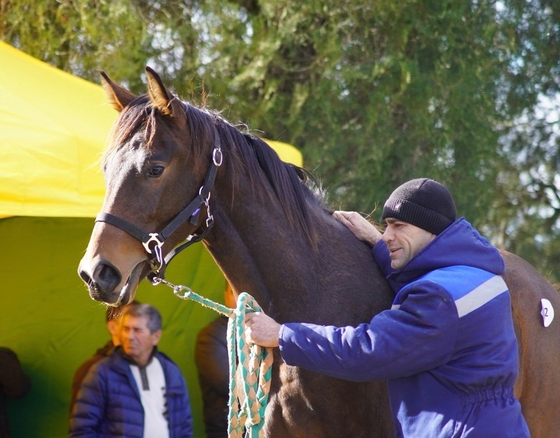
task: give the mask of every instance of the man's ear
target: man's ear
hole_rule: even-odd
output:
[[[109,332],[112,336],[118,335],[118,330],[116,322],[113,320],[111,320],[107,322],[107,328]]]
[[[152,338],[152,345],[155,346],[158,344],[161,338],[162,334],[162,330],[157,330],[157,331],[151,334]]]

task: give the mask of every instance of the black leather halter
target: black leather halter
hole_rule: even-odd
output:
[[[177,254],[191,245],[202,240],[210,230],[214,223],[214,218],[210,211],[209,202],[218,167],[222,164],[223,156],[221,149],[217,146],[212,152],[212,162],[203,184],[199,190],[199,194],[160,232],[145,232],[129,222],[109,213],[102,212],[98,214],[95,221],[108,223],[121,229],[140,241],[149,255],[152,270],[148,277],[153,284],[163,280],[166,267]],[[164,259],[162,247],[168,237],[188,220],[191,224],[196,225],[199,221],[199,217],[202,206],[206,206],[207,214],[205,227],[200,233],[188,235],[184,242],[171,250]]]

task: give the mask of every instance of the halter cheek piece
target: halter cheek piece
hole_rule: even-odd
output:
[[[140,241],[148,254],[152,270],[148,276],[149,280],[154,284],[158,284],[164,277],[166,267],[177,254],[192,244],[202,240],[207,234],[214,224],[214,218],[211,213],[209,203],[211,194],[210,192],[214,184],[218,167],[223,163],[223,155],[219,146],[212,151],[212,162],[203,184],[199,190],[199,194],[160,232],[145,232],[129,222],[109,213],[102,212],[98,214],[95,221],[108,223],[121,229]],[[188,220],[193,225],[198,224],[200,212],[203,204],[206,208],[207,216],[204,230],[198,234],[192,234],[187,237],[184,242],[171,250],[164,259],[162,248],[167,238]]]

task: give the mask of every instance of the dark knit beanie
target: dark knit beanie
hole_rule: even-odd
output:
[[[386,202],[383,209],[382,220],[389,218],[393,218],[416,226],[433,234],[438,235],[456,220],[456,209],[454,201],[450,193],[445,186],[431,179],[425,178],[410,180],[395,189]]]

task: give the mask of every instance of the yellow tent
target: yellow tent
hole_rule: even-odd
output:
[[[87,244],[95,216],[101,207],[104,189],[99,160],[107,135],[118,114],[107,104],[101,87],[56,69],[0,42],[0,193],[0,243],[0,345],[10,347],[17,353],[32,381],[32,390],[27,396],[10,404],[10,415],[13,438],[66,437],[68,404],[72,377],[76,368],[108,339],[104,321],[104,307],[88,298],[85,288],[76,274],[77,265]],[[189,386],[195,421],[195,437],[203,437],[200,395],[193,358],[194,342],[198,330],[217,315],[195,303],[178,300],[169,289],[155,288],[145,283],[139,289],[138,300],[155,304],[163,316],[164,332],[160,346],[181,368]],[[224,287],[224,278],[202,245],[194,245],[175,259],[166,273],[170,281],[191,286],[195,291],[219,301]],[[301,153],[291,145],[270,142],[282,159],[301,165]]]
[[[3,67],[0,71],[0,153],[5,159],[0,162],[0,215],[6,216],[95,217],[100,208],[104,190],[103,180],[99,170],[98,159],[109,131],[118,114],[108,104],[101,87],[57,69],[25,54],[0,41],[0,57]],[[301,165],[302,160],[301,153],[292,146],[277,142],[269,142],[283,160]]]

